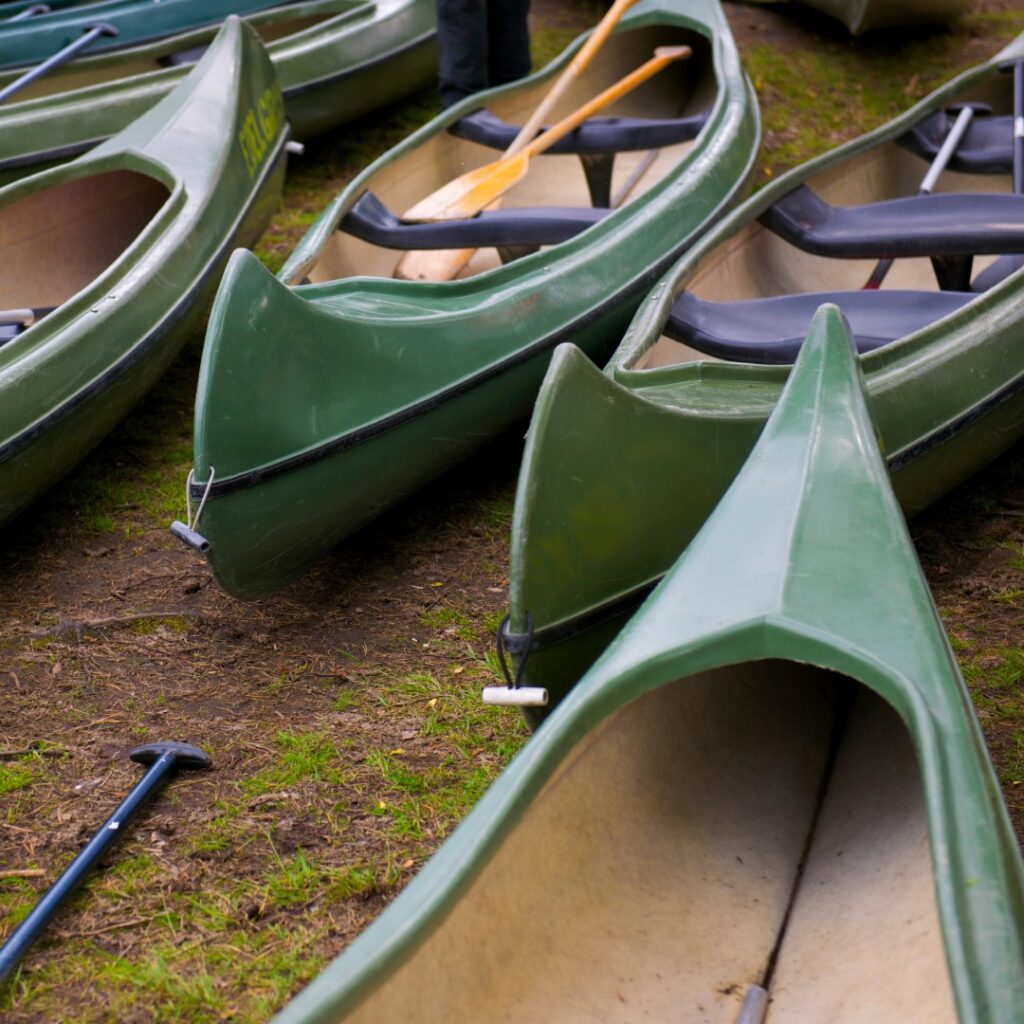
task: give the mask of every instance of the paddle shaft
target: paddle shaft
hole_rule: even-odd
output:
[[[966,133],[974,115],[974,109],[966,105],[959,113],[942,146],[939,150],[918,190],[917,195],[927,195],[931,193]],[[894,263],[894,259],[889,257],[879,260],[863,290],[874,290],[879,288]]]
[[[615,0],[612,6],[591,33],[579,51],[539,104],[505,152],[505,156],[515,155],[533,139],[543,122],[607,40],[623,15],[638,0]]]
[[[8,977],[61,906],[78,887],[131,820],[171,774],[181,767],[204,767],[195,755],[210,762],[204,753],[184,744],[156,744],[131,752],[134,760],[140,751],[154,750],[156,756],[149,769],[96,834],[66,869],[0,949],[0,985]]]
[[[50,12],[50,8],[44,4],[38,4],[27,8],[6,20],[7,23],[13,23],[25,20],[43,14]]]
[[[518,183],[527,173],[530,160],[553,146],[594,114],[630,92],[674,61],[689,56],[692,52],[688,46],[658,48],[650,60],[608,88],[529,143],[520,152],[468,172],[415,205],[402,218],[409,222],[425,222],[474,216]]]
[[[4,102],[33,82],[43,77],[51,71],[68,62],[102,36],[116,36],[118,32],[114,25],[99,23],[85,30],[81,37],[68,45],[0,90],[0,103]]]

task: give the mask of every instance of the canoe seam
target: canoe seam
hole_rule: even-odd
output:
[[[185,311],[205,285],[219,263],[233,244],[238,232],[258,200],[268,179],[278,168],[288,136],[287,130],[280,139],[274,155],[253,187],[250,198],[239,214],[225,241],[214,253],[193,285],[159,322],[151,332],[86,386],[25,430],[0,446],[0,462],[6,461],[25,449],[53,426],[65,418],[128,371],[185,315]]]

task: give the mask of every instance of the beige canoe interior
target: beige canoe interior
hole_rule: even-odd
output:
[[[768,1024],[941,1024],[957,1020],[941,936],[919,768],[907,731],[895,712],[871,691],[841,676],[787,662],[757,662],[693,676],[656,690],[617,711],[572,751],[464,895],[418,950],[344,1019],[350,1024],[414,1020],[419,1024],[638,1024],[642,1022],[735,1024],[750,985],[769,989]]]
[[[168,188],[154,178],[136,172],[121,170],[85,176],[31,193],[20,200],[0,208],[0,264],[6,268],[0,280],[0,309],[57,307],[90,284],[116,260],[145,229],[170,196]]]
[[[755,222],[740,231],[711,254],[686,287],[698,298],[715,301],[739,301],[787,294],[861,289],[873,271],[875,260],[836,259],[808,254]],[[928,169],[928,162],[894,143],[885,143],[807,180],[806,185],[833,206],[854,206],[915,195]],[[930,259],[897,259],[882,285],[884,289],[937,291],[938,287]],[[965,174],[947,170],[940,178],[935,192],[983,193],[1010,193],[1012,185],[1010,175]],[[663,335],[636,363],[635,369],[652,368],[714,358]],[[996,115],[1012,114],[1012,99],[1008,91],[1009,76],[1002,76],[963,97],[962,101],[987,102]],[[981,256],[973,261],[976,274],[987,267],[995,257]]]
[[[657,46],[688,44],[694,51],[690,59],[678,61],[595,117],[625,116],[669,119],[690,116],[710,109],[718,93],[710,46],[704,35],[676,28],[653,27],[613,35],[593,63],[556,106],[550,124],[562,118],[648,60]],[[443,131],[384,168],[367,182],[367,188],[397,215],[467,171],[498,159],[502,153]],[[579,156],[546,154],[533,159],[527,177],[502,198],[503,208],[592,206]],[[325,245],[307,277],[316,283],[356,276],[391,277],[402,252],[373,245],[341,232],[335,232]],[[522,125],[552,84],[547,82],[491,103],[487,109],[511,124]],[[633,201],[677,166],[693,141],[663,148],[638,180],[625,202]],[[616,156],[611,192],[614,197],[645,160],[646,152],[625,152]],[[501,265],[495,248],[479,249],[460,277],[471,276]]]
[[[183,47],[179,41],[174,49],[165,42],[131,48],[131,55],[115,52],[99,55],[91,59],[87,56],[62,67],[33,83],[17,94],[16,102],[54,95],[165,69],[175,65],[173,57]],[[311,3],[297,4],[251,15],[246,18],[265,44],[297,34],[343,14],[359,9],[372,13],[374,5],[363,0],[315,0]],[[221,26],[215,25],[204,30],[200,29],[190,34],[191,39],[184,49],[204,46],[212,40]],[[24,68],[0,71],[0,87],[8,84],[24,73]]]

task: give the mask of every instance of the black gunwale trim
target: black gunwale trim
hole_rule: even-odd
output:
[[[573,638],[616,618],[628,614],[652,593],[666,574],[660,574],[657,578],[638,585],[581,613],[525,634],[510,632],[507,626],[503,632],[505,647],[513,656],[520,657]]]
[[[422,34],[396,48],[387,51],[359,64],[351,66],[343,71],[294,86],[287,90],[282,90],[282,94],[286,102],[289,98],[301,96],[318,89],[344,80],[365,70],[369,70],[403,56],[416,49],[436,41],[436,29]]]
[[[611,619],[629,613],[647,597],[664,577],[663,573],[653,580],[639,585],[586,611],[544,627],[534,629],[531,634],[522,634],[505,631],[506,648],[518,658],[583,634]],[[937,430],[886,459],[888,471],[894,472],[959,434],[987,414],[1007,402],[1018,393],[1024,391],[1024,374],[1021,374],[1002,388]]]
[[[1002,405],[1024,389],[1024,374],[1020,374],[1001,388],[936,430],[889,457],[886,461],[889,471],[895,471],[934,448],[950,440],[987,414]]]
[[[272,156],[254,185],[249,199],[241,210],[224,242],[209,259],[190,288],[162,318],[155,328],[87,385],[26,429],[0,446],[0,463],[7,461],[33,443],[55,425],[102,392],[135,365],[180,321],[207,283],[219,264],[235,244],[236,236],[259,199],[267,181],[276,170],[284,154],[289,132],[286,127]]]
[[[371,69],[394,58],[403,56],[407,53],[434,40],[437,34],[433,31],[419,36],[386,54],[349,68],[345,71],[310,82],[302,83],[282,92],[283,99],[301,97],[318,89],[344,80],[362,71]],[[114,136],[116,132],[89,140],[0,160],[0,171],[9,170],[77,155],[103,143]]]
[[[599,319],[637,292],[649,289],[693,242],[699,234],[707,231],[727,213],[749,178],[753,165],[752,157],[748,162],[746,172],[723,198],[706,224],[688,233],[677,245],[630,283],[552,334],[541,338],[428,398],[404,407],[396,412],[300,453],[280,459],[263,467],[215,480],[208,490],[206,482],[193,482],[192,497],[205,495],[211,500],[258,485],[354,447],[433,410],[543,353]]]

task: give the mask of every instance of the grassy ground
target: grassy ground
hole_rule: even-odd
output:
[[[173,736],[206,745],[217,769],[171,786],[26,963],[20,978],[0,994],[0,1014],[7,1021],[263,1020],[373,918],[459,820],[526,736],[516,715],[479,707],[479,687],[497,677],[490,641],[506,601],[507,537],[520,441],[510,436],[389,515],[278,598],[246,606],[220,593],[201,563],[166,537],[166,523],[182,512],[182,485],[190,464],[191,410],[199,348],[197,340],[143,405],[85,465],[3,535],[0,557],[6,581],[0,607],[0,928],[13,927],[138,774],[123,755],[134,744]],[[796,22],[785,9],[727,6],[762,105],[766,142],[759,180],[887,119],[954,72],[983,59],[1024,28],[1024,13],[1007,0],[979,0],[956,31],[919,37],[891,36],[854,44],[822,22]],[[1018,829],[1024,825],[1024,651],[1019,642],[1024,593],[1024,451],[1019,448],[914,523],[915,540],[969,680]],[[434,94],[424,94],[312,144],[292,168],[281,209],[258,248],[264,262],[277,267],[322,206],[358,169],[435,112]],[[599,4],[535,3],[537,61],[551,56],[601,11]]]

